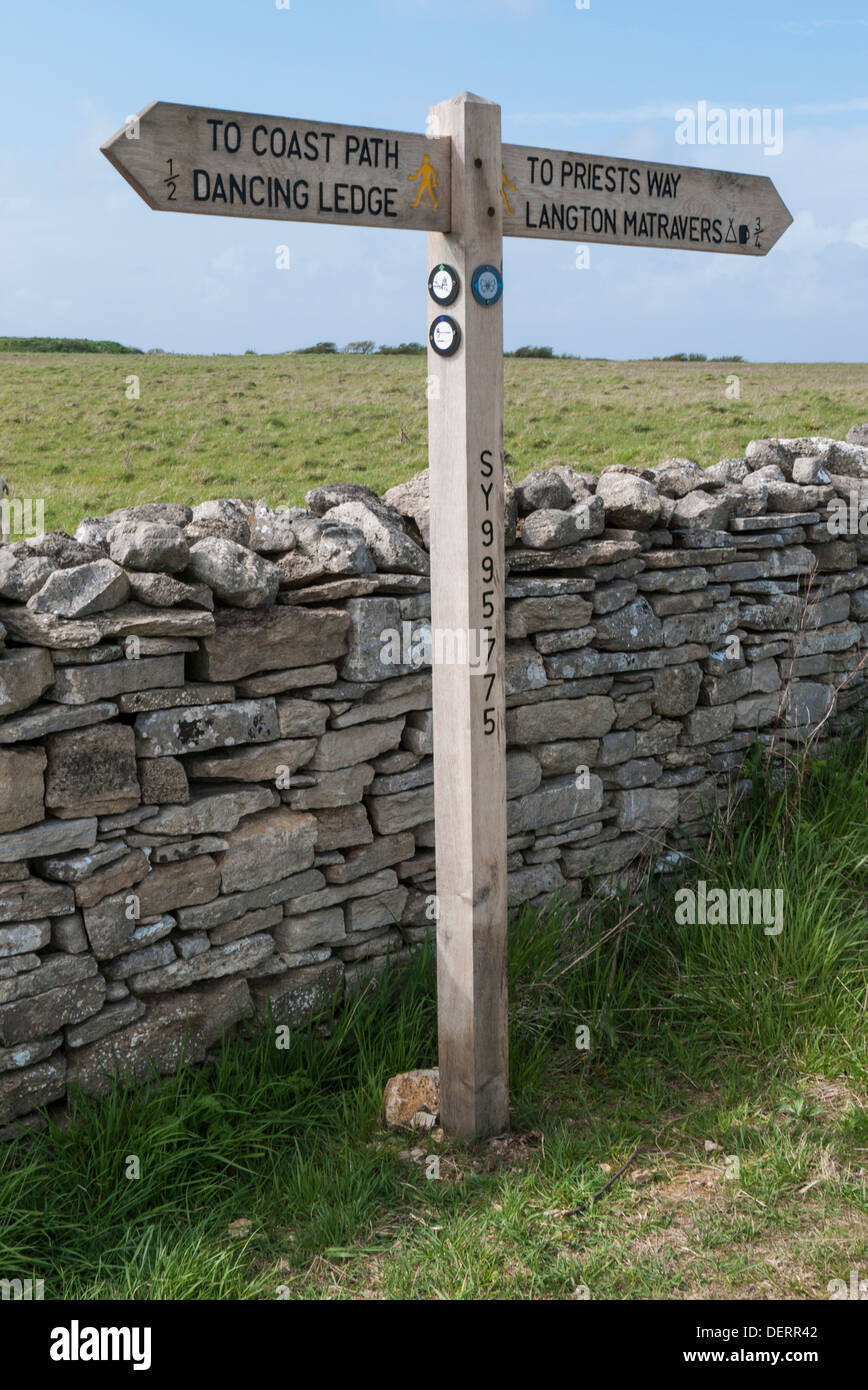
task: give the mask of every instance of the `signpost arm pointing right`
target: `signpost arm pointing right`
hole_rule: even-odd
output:
[[[479,303],[470,289],[474,270],[487,267],[502,271],[500,107],[467,94],[433,107],[433,134],[451,137],[452,231],[429,233],[429,271],[446,262],[459,274],[460,292],[447,311],[461,333],[459,348],[446,357],[429,347],[429,468],[431,534],[436,845],[439,1056],[442,1123],[449,1133],[462,1137],[500,1133],[508,1127],[507,1033],[506,766],[504,671],[503,371],[502,299]],[[448,652],[458,633],[466,642],[463,661]],[[439,316],[438,306],[429,299],[429,323]]]

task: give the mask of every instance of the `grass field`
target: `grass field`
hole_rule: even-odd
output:
[[[46,499],[46,527],[73,530],[83,516],[101,514],[118,506],[158,499],[192,503],[220,495],[263,496],[274,504],[299,504],[308,488],[325,481],[356,480],[382,492],[427,465],[425,358],[329,356],[208,357],[0,354],[0,472],[17,496]],[[797,365],[506,359],[506,458],[515,479],[536,468],[562,461],[595,470],[614,462],[651,466],[670,456],[685,456],[705,465],[742,453],[750,438],[815,432],[842,438],[851,425],[868,420],[868,367],[850,364]],[[740,400],[726,397],[727,379],[735,372],[740,380]],[[127,378],[134,372],[139,380],[139,399],[127,398]]]
[[[472,1146],[385,1132],[380,1121],[383,1087],[391,1073],[436,1062],[434,985],[431,958],[421,958],[410,976],[357,999],[331,1026],[295,1030],[285,1051],[267,1026],[246,1044],[228,1041],[214,1061],[144,1091],[79,1102],[73,1127],[56,1127],[19,1145],[0,1146],[0,1243],[5,1277],[44,1278],[45,1298],[124,1299],[828,1299],[830,1279],[868,1278],[868,1140],[865,947],[868,936],[868,747],[862,734],[784,794],[757,789],[725,836],[691,864],[685,882],[782,888],[785,908],[780,936],[756,926],[677,926],[673,910],[675,880],[662,877],[638,903],[601,899],[583,922],[526,914],[512,930],[510,950],[512,1134]],[[589,1049],[576,1049],[576,1028],[589,1028]],[[626,1162],[626,1172],[597,1200],[592,1200]],[[141,1160],[140,1177],[128,1177],[133,1154]]]
[[[865,947],[868,934],[868,757],[864,735],[816,769],[800,793],[758,795],[690,876],[725,886],[783,886],[789,907],[780,938],[759,928],[676,927],[672,878],[662,879],[639,905],[601,899],[587,921],[526,915],[511,932],[511,1136],[475,1146],[384,1133],[378,1119],[385,1081],[392,1072],[435,1062],[433,963],[421,958],[409,979],[368,994],[323,1030],[296,1030],[288,1052],[275,1048],[273,1030],[227,1044],[211,1063],[141,1092],[78,1102],[74,1123],[0,1149],[0,1233],[5,1277],[44,1278],[46,1298],[762,1298],[826,1299],[830,1278],[868,1277],[868,1140]],[[414,358],[0,356],[0,472],[20,497],[45,497],[49,528],[128,503],[240,494],[292,504],[319,481],[357,479],[381,491],[425,465],[425,365]],[[838,436],[868,417],[868,371],[860,366],[624,363],[507,360],[506,446],[514,476],[559,460],[597,468],[614,461],[648,464],[679,454],[705,464],[742,452],[749,438],[815,432]],[[624,1175],[597,1201],[590,1200],[637,1150]],[[739,401],[723,394],[731,372],[742,380]],[[140,399],[124,397],[129,373],[140,376]],[[576,1050],[576,1027],[587,1025],[592,1047]],[[141,1158],[141,1178],[126,1177],[128,1155]]]

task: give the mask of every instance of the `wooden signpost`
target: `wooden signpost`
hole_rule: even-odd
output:
[[[437,898],[438,1016],[442,1123],[457,1136],[495,1134],[508,1128],[505,656],[504,603],[502,237],[525,236],[765,256],[792,220],[769,178],[501,144],[500,107],[467,93],[432,108],[427,136],[154,102],[132,117],[101,149],[150,207],[159,210],[428,231],[428,362]]]
[[[433,667],[438,971],[438,1024],[441,1077],[441,1121],[447,1130],[457,1134],[496,1133],[508,1125],[506,942],[506,747],[504,679],[503,366],[502,301],[480,305],[472,292],[472,275],[478,266],[503,266],[500,209],[500,107],[475,98],[461,97],[433,108],[434,129],[451,137],[452,231],[428,235],[429,269],[445,263],[456,273],[461,290],[446,312],[458,325],[462,342],[455,356],[442,356],[429,346],[429,464],[433,632],[467,632],[468,661],[460,665],[435,660]]]

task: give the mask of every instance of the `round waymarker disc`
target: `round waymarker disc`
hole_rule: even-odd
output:
[[[429,292],[433,300],[441,306],[449,305],[457,298],[460,288],[460,279],[456,269],[446,264],[440,264],[432,269],[428,281]]]
[[[458,349],[461,339],[461,331],[457,322],[449,316],[441,315],[432,322],[429,338],[432,347],[439,355],[446,356],[453,355]]]
[[[476,268],[472,276],[471,287],[474,298],[479,304],[487,307],[495,304],[500,300],[503,290],[503,282],[501,272],[493,265],[484,264]]]

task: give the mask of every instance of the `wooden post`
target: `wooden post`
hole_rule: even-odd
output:
[[[462,342],[453,356],[440,356],[429,343],[428,368],[436,837],[439,1049],[442,1123],[450,1134],[467,1137],[501,1132],[508,1127],[508,1063],[506,839],[506,754],[504,676],[503,365],[502,300],[485,307],[473,298],[470,279],[481,264],[502,269],[502,178],[499,106],[467,93],[432,108],[431,135],[451,137],[452,224],[450,233],[429,232],[429,270],[445,262],[459,274],[461,291],[447,309],[428,298],[428,325],[445,312],[459,325]]]

